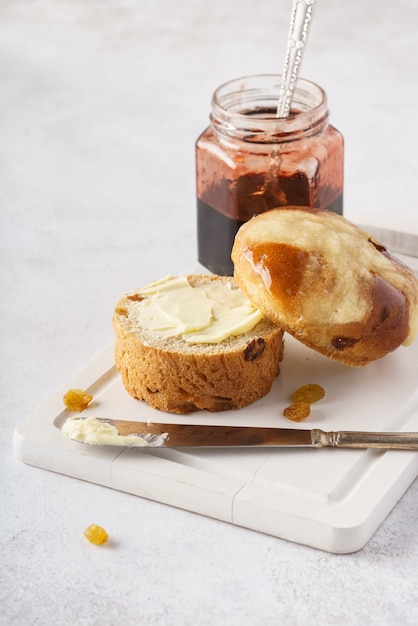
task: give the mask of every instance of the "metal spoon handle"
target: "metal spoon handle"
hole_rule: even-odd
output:
[[[418,451],[418,433],[410,432],[367,432],[349,431],[325,432],[315,428],[312,432],[312,442],[319,447],[357,448],[374,448],[390,450],[398,449],[401,450],[413,450]]]
[[[287,45],[278,105],[277,112],[277,117],[282,118],[287,117],[289,114],[295,88],[298,77],[303,54],[307,39],[315,0],[293,0],[291,18]]]

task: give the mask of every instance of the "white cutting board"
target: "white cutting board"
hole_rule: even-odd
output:
[[[65,439],[59,429],[70,414],[64,407],[62,397],[69,388],[83,388],[93,395],[94,400],[83,414],[143,421],[240,425],[251,425],[339,430],[393,430],[418,431],[418,341],[409,348],[401,347],[394,353],[361,369],[350,368],[330,361],[287,336],[281,373],[267,397],[239,411],[217,413],[197,412],[188,416],[177,416],[159,412],[132,398],[125,392],[113,361],[113,346],[108,347],[52,397],[25,420],[15,431],[14,444],[17,457],[25,463],[178,507],[261,532],[335,553],[353,552],[363,547],[410,484],[418,474],[418,453],[407,451],[364,451],[332,449],[221,449],[183,450],[93,447]],[[282,409],[290,403],[293,390],[306,383],[320,383],[326,391],[325,398],[312,406],[310,418],[295,425],[282,416]]]

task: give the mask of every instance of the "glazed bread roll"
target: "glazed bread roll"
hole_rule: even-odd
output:
[[[126,389],[132,397],[148,402],[153,408],[172,413],[183,414],[202,409],[221,411],[244,407],[268,393],[274,380],[279,373],[279,366],[283,353],[283,331],[256,309],[239,290],[232,277],[190,275],[186,277],[169,277],[126,295],[118,302],[113,318],[115,337],[115,360]],[[205,328],[205,315],[211,320],[209,327]]]
[[[373,240],[371,236],[344,218],[328,211],[286,206],[258,215],[242,226],[236,236],[232,254],[236,282],[248,297],[266,316],[303,343],[330,358],[352,366],[362,366],[389,353],[402,344],[407,345],[413,342],[418,330],[418,281],[411,270],[392,256],[384,246]]]

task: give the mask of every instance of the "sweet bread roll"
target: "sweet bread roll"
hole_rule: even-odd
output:
[[[182,414],[201,409],[220,411],[241,408],[259,399],[269,392],[273,381],[279,373],[279,367],[283,352],[283,331],[254,307],[237,287],[233,277],[204,276],[168,277],[124,296],[117,305],[113,318],[115,337],[115,360],[125,387],[129,394],[148,403],[154,408],[173,413]]]
[[[362,366],[385,355],[399,346],[411,344],[418,332],[418,281],[411,270],[392,256],[386,248],[348,220],[332,212],[296,207],[285,207],[258,215],[242,226],[236,236],[232,254],[236,282],[252,302],[268,317],[304,344],[333,359],[352,366]]]

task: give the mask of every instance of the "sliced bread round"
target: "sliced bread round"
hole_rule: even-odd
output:
[[[241,408],[259,399],[269,392],[272,384],[280,370],[279,366],[283,355],[283,331],[272,321],[264,316],[249,330],[230,336],[214,343],[185,341],[184,335],[169,336],[141,325],[137,313],[137,306],[149,298],[146,287],[125,295],[117,304],[113,318],[115,337],[115,361],[125,388],[130,395],[146,402],[156,409],[172,413],[183,414],[202,409],[214,412]],[[239,290],[233,278],[208,275],[188,275],[186,280],[195,290],[210,284],[224,285],[233,290]]]

